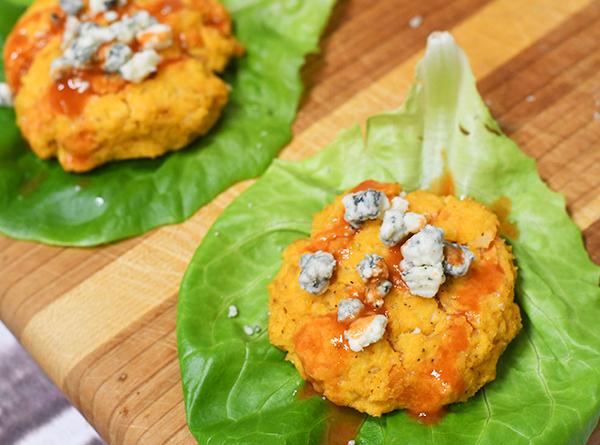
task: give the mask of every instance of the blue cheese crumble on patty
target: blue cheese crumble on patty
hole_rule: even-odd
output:
[[[343,321],[352,320],[358,317],[364,308],[364,304],[358,299],[352,298],[340,300],[338,304],[337,321]]]
[[[380,230],[380,238],[384,245],[391,247],[397,244],[410,233],[415,233],[421,229],[425,224],[426,220],[424,216],[413,212],[408,212],[409,202],[401,195],[392,199],[391,208],[385,211],[382,224]]]
[[[364,282],[368,282],[370,279],[382,277],[385,265],[383,257],[375,254],[366,254],[363,260],[359,262],[356,268],[357,271]]]
[[[345,208],[344,218],[353,228],[358,229],[366,220],[374,220],[380,218],[385,210],[389,207],[389,202],[386,196],[383,192],[372,189],[349,194],[345,196],[342,201]]]
[[[374,254],[366,254],[363,260],[360,261],[356,267],[356,269],[365,285],[365,293],[366,301],[374,307],[378,308],[382,306],[384,302],[383,298],[389,293],[394,285],[388,280],[389,274],[389,270],[382,256]]]
[[[73,16],[78,14],[80,12],[84,5],[83,0],[60,0],[60,6],[69,16]]]
[[[441,284],[445,281],[445,277],[442,264],[444,257],[443,251],[444,231],[431,225],[426,225],[421,231],[411,237],[401,248],[403,259],[400,264],[402,277],[412,294],[427,298],[431,298],[435,296],[438,291]]]
[[[156,51],[152,49],[135,53],[125,64],[120,67],[119,72],[124,79],[134,83],[139,83],[151,74],[156,71],[158,63],[160,62],[160,57]]]
[[[318,251],[315,253],[308,253],[301,256],[299,263],[301,270],[298,280],[301,288],[314,295],[322,294],[327,288],[336,264],[335,258],[329,252]]]
[[[353,322],[348,329],[344,331],[344,336],[348,343],[349,348],[355,352],[359,352],[368,346],[379,341],[383,337],[388,321],[387,317],[384,315],[378,314],[358,319]]]
[[[99,13],[105,12],[112,8],[120,6],[124,6],[126,4],[126,0],[89,0],[89,11],[91,15],[95,15]]]
[[[108,9],[125,5],[126,0],[90,0],[88,5],[91,15],[101,13],[110,14],[109,25],[103,26],[91,21],[82,21],[76,16],[83,7],[82,0],[61,0],[61,6],[68,15],[65,25],[62,43],[63,53],[52,62],[50,72],[53,80],[62,80],[71,70],[82,70],[88,68],[92,62],[100,60],[104,72],[111,74],[118,74],[128,82],[139,83],[157,70],[162,57],[155,51],[169,48],[173,43],[171,26],[161,23],[147,11],[139,11],[131,15],[125,14],[119,18],[118,13]],[[130,46],[135,40],[140,44],[141,50],[135,53]]]
[[[468,271],[472,262],[475,258],[473,253],[471,251],[467,246],[452,242],[444,241],[445,250],[450,249],[455,249],[459,251],[461,256],[462,262],[458,264],[456,264],[449,262],[447,257],[444,259],[443,264],[444,272],[449,275],[454,276],[464,276]]]
[[[131,59],[133,52],[129,46],[122,43],[115,43],[107,48],[106,57],[103,67],[104,71],[108,73],[113,73],[118,72],[121,67],[127,63]]]

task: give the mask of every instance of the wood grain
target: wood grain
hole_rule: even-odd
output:
[[[436,29],[450,28],[471,59],[482,93],[505,130],[519,143],[523,150],[537,159],[540,173],[552,188],[566,195],[569,210],[584,233],[588,250],[595,261],[600,262],[600,124],[593,116],[600,108],[600,2],[577,0],[461,0],[393,1],[345,0],[337,5],[323,40],[323,54],[311,57],[302,73],[308,88],[294,126],[295,140],[280,155],[287,159],[304,159],[331,141],[339,131],[373,114],[399,105],[412,77],[415,63],[421,56],[427,34]],[[51,377],[111,444],[181,444],[194,443],[186,427],[178,365],[176,358],[175,321],[178,286],[192,253],[218,214],[250,184],[250,180],[229,189],[183,224],[158,229],[144,236],[102,248],[86,249],[54,248],[0,238],[0,316]],[[423,26],[413,30],[407,23],[413,15],[423,15]],[[589,443],[600,444],[598,434]]]

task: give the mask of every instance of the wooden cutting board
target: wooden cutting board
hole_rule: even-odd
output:
[[[540,173],[552,188],[565,194],[570,213],[583,232],[591,257],[600,264],[600,44],[600,2],[577,0],[378,0],[340,0],[325,34],[320,55],[312,56],[303,72],[307,90],[294,127],[295,139],[280,155],[286,159],[304,159],[332,141],[338,131],[383,110],[399,106],[411,81],[415,64],[421,56],[428,33],[437,29],[450,29],[469,56],[482,94],[505,131],[530,155],[537,159]],[[105,247],[89,249],[57,248],[0,238],[0,316],[47,373],[111,444],[181,444],[194,443],[186,426],[176,349],[175,324],[178,285],[194,250],[219,212],[248,186],[249,182],[231,188],[184,224],[162,228],[140,237]],[[598,433],[589,443],[600,444]]]

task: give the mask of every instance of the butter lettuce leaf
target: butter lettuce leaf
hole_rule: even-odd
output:
[[[584,444],[597,422],[600,410],[600,333],[596,327],[600,316],[600,268],[592,263],[584,248],[580,231],[566,214],[564,198],[550,190],[540,179],[534,162],[501,132],[478,94],[466,56],[447,33],[432,35],[425,56],[418,66],[415,83],[405,104],[398,110],[370,117],[364,138],[358,126],[342,132],[337,140],[313,158],[300,162],[275,161],[261,178],[222,213],[199,247],[182,282],[178,310],[177,336],[188,422],[192,432],[201,443],[290,444],[320,444],[326,423],[327,403],[317,397],[301,401],[295,394],[303,383],[293,366],[284,360],[284,353],[269,344],[266,329],[268,324],[266,287],[280,267],[282,250],[292,241],[309,235],[312,217],[342,191],[366,179],[401,182],[407,189],[430,188],[447,169],[455,179],[456,194],[470,196],[489,205],[504,195],[512,200],[511,222],[518,227],[519,235],[510,240],[519,270],[516,294],[525,326],[500,359],[497,378],[468,402],[451,405],[447,415],[437,426],[422,426],[400,411],[365,421],[356,442],[360,445],[399,444]],[[227,312],[230,304],[238,306],[240,316],[228,319]],[[247,336],[243,326],[261,326],[261,333]]]
[[[236,35],[248,51],[246,56],[233,63],[223,78],[233,87],[230,100],[219,122],[208,135],[194,142],[184,150],[154,159],[115,162],[86,174],[65,173],[56,161],[42,161],[32,153],[18,131],[13,109],[0,109],[0,232],[14,238],[40,241],[48,244],[90,246],[141,234],[160,225],[181,222],[232,184],[261,174],[291,137],[291,127],[302,91],[300,69],[307,54],[317,50],[319,37],[334,4],[334,0],[302,2],[294,0],[223,0],[232,15]],[[0,49],[18,17],[25,9],[26,0],[7,0],[0,3]],[[0,81],[5,77],[0,68]]]

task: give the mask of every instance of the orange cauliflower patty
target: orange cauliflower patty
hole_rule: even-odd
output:
[[[158,156],[168,151],[181,149],[196,137],[206,134],[215,123],[228,99],[228,85],[215,74],[223,71],[231,58],[242,54],[243,50],[232,35],[230,15],[217,0],[61,0],[36,0],[20,19],[7,39],[4,51],[4,66],[13,96],[18,125],[33,151],[42,159],[56,157],[66,171],[84,172],[113,160]]]
[[[511,250],[498,235],[499,222],[497,216],[476,201],[420,191],[400,195],[400,185],[366,181],[314,216],[311,238],[293,242],[284,253],[281,269],[269,287],[269,336],[271,343],[287,352],[287,358],[316,389],[335,404],[349,406],[374,416],[400,408],[422,415],[436,413],[443,405],[466,400],[494,378],[499,357],[521,328],[520,311],[514,300],[515,269]]]

